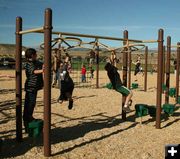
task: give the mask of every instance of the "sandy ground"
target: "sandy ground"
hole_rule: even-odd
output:
[[[143,79],[142,75],[139,75],[139,88],[133,91],[134,95],[133,100],[132,112],[127,114],[127,121],[123,121],[121,118],[121,95],[114,91],[103,88],[96,89],[92,88],[76,88],[73,95],[74,101],[74,106],[72,110],[68,110],[67,102],[65,102],[61,105],[56,102],[59,92],[58,88],[52,88],[52,108],[51,128],[52,158],[69,159],[163,159],[165,155],[165,144],[176,144],[180,143],[180,110],[176,111],[173,116],[162,120],[161,129],[155,129],[155,120],[149,116],[142,117],[143,122],[141,126],[140,122],[140,118],[136,118],[135,114],[134,105],[137,103],[143,103],[151,105],[156,104],[156,82],[157,74],[151,75],[149,72],[148,77],[148,88],[147,92],[143,92]],[[15,140],[16,131],[15,120],[15,82],[13,78],[0,78],[0,137],[3,141],[1,147],[0,158],[44,158],[44,152],[42,136],[37,139],[30,138],[23,130],[23,142],[19,143]],[[35,118],[43,118],[43,91],[39,91],[37,101],[37,105],[34,114]],[[100,72],[100,86],[108,82],[105,72]],[[14,71],[4,71],[0,70],[0,74],[14,74]],[[171,87],[175,87],[175,79],[172,73],[171,80]],[[174,99],[170,97],[170,102],[174,104]],[[95,79],[90,83],[95,85]],[[164,94],[162,100],[164,103]],[[24,90],[23,92],[23,100],[24,98]],[[133,75],[131,80],[134,80]]]

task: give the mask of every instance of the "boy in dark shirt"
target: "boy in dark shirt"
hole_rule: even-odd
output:
[[[67,64],[65,64],[61,63],[60,68],[60,80],[61,84],[60,91],[60,95],[58,99],[58,102],[62,103],[64,99],[65,100],[69,100],[69,102],[68,109],[72,109],[73,107],[73,102],[72,95],[74,88],[74,83],[72,79],[69,74],[68,69],[68,68]]]
[[[43,88],[43,74],[42,76],[43,70],[43,64],[36,59],[37,57],[36,50],[32,48],[30,48],[26,50],[25,55],[27,61],[25,65],[25,71],[26,75],[25,88],[26,93],[25,94],[25,102],[24,107],[23,118],[25,129],[26,133],[28,129],[28,123],[35,119],[33,117],[33,113],[36,103],[37,91]]]
[[[109,63],[108,62],[105,66],[105,70],[107,71],[107,74],[112,84],[113,88],[114,89],[118,92],[126,96],[125,105],[124,103],[123,110],[129,112],[130,110],[129,106],[131,105],[132,101],[131,99],[133,94],[132,95],[132,91],[131,91],[127,88],[124,86],[123,85],[116,67]]]

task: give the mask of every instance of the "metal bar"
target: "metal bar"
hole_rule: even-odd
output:
[[[142,40],[142,43],[157,43],[159,41],[157,40]]]
[[[176,48],[180,47],[180,45],[171,45],[171,48]]]
[[[171,38],[169,35],[167,38],[167,51],[166,66],[166,84],[165,99],[165,103],[168,104],[169,102],[169,93],[170,79],[170,64],[171,50]]]
[[[39,27],[41,28],[37,28],[26,30],[20,31],[19,34],[24,34],[31,33],[35,33],[41,31],[42,31],[43,34],[43,27]]]
[[[128,47],[129,52],[128,50],[128,74],[129,72],[128,77],[128,87],[130,90],[131,86],[131,52],[129,48]]]
[[[161,108],[162,92],[162,76],[163,60],[163,43],[164,33],[163,29],[159,29],[158,36],[158,65],[157,80],[157,92],[156,107],[156,128],[159,129],[161,128]]]
[[[45,10],[44,35],[44,69],[45,67],[44,74],[44,134],[43,138],[44,142],[44,156],[49,157],[51,154],[51,140],[50,136],[51,122],[51,44],[52,20],[52,11],[51,9],[47,9]]]
[[[127,47],[128,48],[134,46],[142,46],[140,47],[146,46],[142,43],[129,43],[127,44],[122,46],[121,48]],[[129,42],[129,41],[128,40],[128,42]]]
[[[180,64],[179,66],[180,62],[180,49],[178,46],[177,51],[177,63],[176,76],[176,103],[178,101],[179,91],[179,78]],[[178,42],[177,45],[180,45],[180,42]]]
[[[112,40],[123,41],[127,41],[127,39],[123,38],[112,37],[106,36],[94,35],[84,34],[74,33],[66,32],[52,31],[52,34],[60,35],[69,36],[76,36],[81,37],[92,38],[101,39]],[[156,43],[159,41],[157,40],[140,40],[132,39],[128,39],[129,42],[145,43]],[[36,33],[41,33],[44,31],[36,31]]]
[[[19,33],[22,29],[22,19],[21,17],[17,17],[16,20],[16,56],[15,54],[16,60],[15,68],[16,72],[16,140],[18,141],[22,141],[22,73],[21,60],[22,44],[22,35],[19,34]]]
[[[99,88],[99,49],[98,40],[96,43],[96,88]]]
[[[94,35],[86,34],[74,33],[66,32],[52,31],[52,34],[60,35],[69,36],[75,36],[89,38],[103,39],[108,40],[126,41],[128,40],[130,42],[145,43],[156,43],[159,41],[157,40],[142,40],[130,39],[122,38],[112,37],[106,36]],[[32,29],[21,31],[20,34],[35,33],[42,33],[44,32],[43,27],[38,28]]]
[[[144,91],[147,91],[147,70],[148,56],[148,48],[146,45],[145,50],[145,62],[144,75]]]
[[[112,40],[123,41],[127,41],[128,40],[130,42],[134,42],[141,43],[144,41],[140,40],[131,39],[121,38],[114,37],[104,36],[93,35],[85,34],[74,33],[64,32],[52,31],[52,34],[57,34],[57,35],[61,34],[59,35],[70,36],[74,36],[83,37],[90,38],[101,39]],[[37,31],[37,33],[41,33],[44,31]]]
[[[126,88],[127,86],[127,71],[128,59],[127,48],[124,48],[123,57],[123,84]],[[128,39],[128,32],[126,29],[123,33],[124,39]],[[124,103],[125,105],[126,96],[122,95],[122,107],[123,109]],[[124,120],[126,120],[126,112],[122,109],[122,118]],[[124,40],[123,45],[126,45],[126,43]]]

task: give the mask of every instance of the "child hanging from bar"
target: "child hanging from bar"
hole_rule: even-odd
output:
[[[24,107],[23,118],[25,130],[25,132],[28,132],[28,123],[34,120],[33,114],[36,103],[37,94],[38,90],[42,89],[43,87],[43,71],[44,73],[43,64],[39,61],[37,59],[37,54],[35,49],[31,48],[28,48],[25,53],[26,61],[27,61],[25,65],[26,80],[25,83],[25,100]]]
[[[89,64],[90,77],[90,79],[93,79],[94,77],[94,70],[92,64]]]
[[[73,102],[72,95],[74,88],[74,83],[72,79],[69,74],[68,69],[68,65],[65,63],[61,63],[60,65],[59,74],[61,86],[60,87],[60,95],[58,99],[58,101],[61,105],[62,104],[64,100],[69,100],[69,102],[68,109],[72,109],[73,107]]]
[[[131,91],[127,88],[125,86],[124,87],[120,78],[120,76],[117,70],[118,70],[117,68],[110,63],[109,62],[105,65],[105,69],[107,72],[107,74],[113,87],[113,89],[114,89],[118,92],[126,96],[125,105],[124,103],[123,110],[127,112],[131,111],[130,109],[131,103],[132,105],[132,101],[131,99],[133,94],[132,91]]]
[[[57,83],[59,76],[59,71],[58,71],[60,64],[61,57],[61,53],[59,49],[57,48],[55,48],[53,53],[52,60],[52,66],[53,76],[53,80],[52,87],[55,87]]]
[[[112,50],[111,52],[110,61],[112,65],[116,67],[117,65],[117,58],[115,50]]]
[[[137,57],[137,58],[136,62],[132,62],[134,65],[135,63],[135,70],[134,74],[135,78],[135,81],[137,81],[137,75],[141,70],[141,58],[139,54]]]

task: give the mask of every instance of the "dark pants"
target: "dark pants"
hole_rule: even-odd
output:
[[[55,86],[59,78],[59,68],[58,70],[53,72],[54,76],[53,79],[54,77],[53,81],[54,79],[53,83]]]
[[[61,80],[61,82],[60,95],[58,99],[59,100],[67,100],[72,98],[72,96],[74,88],[74,84],[71,78],[70,77],[69,81],[67,81]]]
[[[140,73],[140,68],[135,68],[134,76],[135,75],[136,76],[139,71]]]
[[[58,99],[59,100],[67,100],[72,98],[73,91],[74,89],[74,85],[73,85],[67,89],[63,89],[64,85],[62,85],[60,91],[60,95]]]
[[[25,97],[25,101],[24,108],[23,117],[24,125],[27,126],[27,124],[33,120],[34,118],[33,119],[33,114],[36,103],[37,91],[31,92],[26,91]]]

